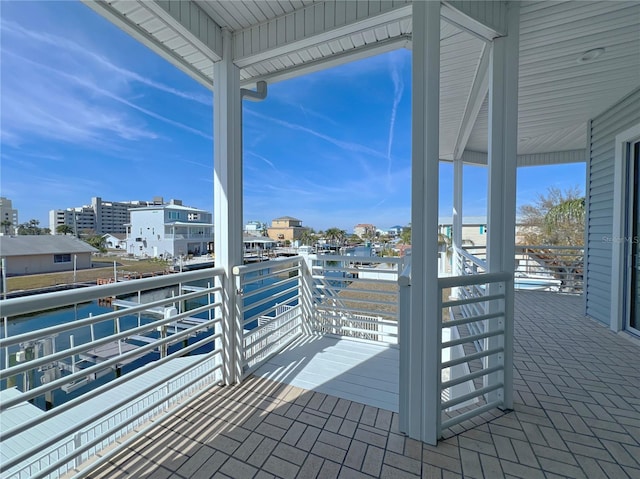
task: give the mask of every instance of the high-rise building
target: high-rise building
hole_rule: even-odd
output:
[[[127,233],[126,226],[130,221],[129,209],[158,205],[163,205],[163,197],[156,197],[151,201],[126,201],[122,202],[106,201],[99,197],[93,197],[90,205],[56,210],[51,210],[49,214],[49,221],[52,234],[56,234],[59,226],[64,225],[69,226],[76,235],[84,231],[92,231],[98,234],[114,233]]]
[[[2,226],[0,228],[0,233],[5,234],[13,234],[16,232],[18,225],[18,210],[13,208],[11,200],[5,197],[0,197],[0,221],[2,222]]]

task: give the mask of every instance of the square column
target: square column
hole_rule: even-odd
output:
[[[519,41],[519,2],[508,2],[508,35],[493,40],[490,62],[488,164],[488,220],[487,265],[488,272],[514,272],[515,238],[517,148],[518,92]],[[491,285],[490,294],[505,294],[505,320],[495,319],[489,321],[489,329],[495,329],[504,326],[504,371],[493,373],[484,379],[490,383],[502,381],[504,385],[504,398],[499,398],[500,390],[490,393],[489,401],[502,399],[506,408],[512,408],[513,342],[513,320],[514,316],[513,299],[513,283],[501,290],[499,285]],[[500,346],[500,338],[495,337],[488,340],[488,348]],[[499,360],[495,357],[488,357],[488,367],[498,364]]]
[[[413,26],[412,71],[412,234],[410,313],[408,324],[401,324],[401,348],[409,348],[401,354],[400,411],[400,429],[413,438],[433,444],[437,444],[440,416],[440,400],[439,395],[440,365],[438,293],[438,196],[439,152],[439,87],[440,65],[440,2],[414,2],[412,14]]]
[[[232,36],[230,31],[223,30],[223,59],[214,64],[214,214],[215,236],[215,266],[224,269],[222,284],[223,345],[224,363],[223,376],[226,384],[238,383],[241,378],[241,347],[242,335],[241,318],[237,310],[235,286],[232,276],[232,267],[242,265],[243,258],[242,247],[242,126],[241,115],[242,111],[239,68],[232,61]]]

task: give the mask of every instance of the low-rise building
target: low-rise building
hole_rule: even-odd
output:
[[[254,236],[259,237],[263,236],[263,233],[266,228],[266,224],[259,221],[250,221],[245,225],[244,232],[246,236]]]
[[[109,249],[115,249],[126,250],[126,234],[118,233],[110,234],[112,233],[108,233],[103,235],[105,247]]]
[[[4,261],[7,276],[12,276],[54,272],[69,271],[74,269],[74,263],[76,269],[84,269],[91,268],[91,255],[99,250],[72,236],[32,235],[23,235],[21,236],[0,236],[0,256]]]
[[[274,219],[273,218],[271,227],[268,228],[268,237],[276,241],[294,241],[302,238],[304,232],[308,230],[308,228],[302,226],[302,221],[298,219],[288,216],[278,218]]]
[[[209,246],[214,240],[214,233],[211,213],[204,210],[182,205],[181,200],[172,200],[168,204],[135,208],[130,211],[131,221],[127,226],[127,235],[126,242],[127,252],[137,257],[158,257],[166,259],[188,255],[198,255],[205,254],[210,250]]]
[[[463,218],[462,233],[462,237],[463,245],[472,246],[486,246],[488,229],[487,231],[487,219],[483,216],[471,216]],[[450,217],[441,217],[439,220],[439,233],[451,239],[453,232],[453,219]]]

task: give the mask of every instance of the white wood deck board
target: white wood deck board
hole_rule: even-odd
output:
[[[399,349],[390,346],[373,344],[326,336],[303,336],[256,370],[255,375],[306,389],[397,412],[398,401]]]

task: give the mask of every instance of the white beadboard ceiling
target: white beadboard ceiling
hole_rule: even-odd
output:
[[[411,46],[411,2],[404,0],[379,1],[242,0],[220,1],[198,0],[85,0],[86,4],[144,43],[210,89],[213,82],[213,64],[222,58],[222,28],[232,31],[234,61],[241,69],[241,81],[246,86],[261,80],[276,82],[371,55]],[[576,152],[586,147],[586,121],[640,86],[640,2],[541,1],[521,3],[518,153],[534,160],[541,153],[571,150],[571,154],[556,157],[576,158]],[[441,24],[441,158],[448,159],[461,155],[463,151],[487,152],[487,107],[483,79],[487,69],[486,41],[460,27],[470,17],[491,27],[482,28],[481,37],[490,38],[500,35],[504,17],[504,2],[443,2],[443,20]],[[583,52],[604,47],[604,55],[589,63],[577,62]]]

